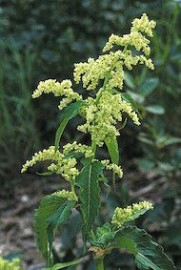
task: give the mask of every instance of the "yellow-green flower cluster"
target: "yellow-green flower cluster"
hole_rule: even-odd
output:
[[[127,102],[122,99],[121,95],[117,93],[113,93],[109,90],[105,90],[104,91],[102,87],[97,94],[97,99],[89,98],[82,109],[82,116],[86,118],[86,123],[78,127],[78,130],[84,132],[88,132],[91,134],[91,138],[93,142],[100,146],[102,146],[107,136],[118,136],[119,133],[115,125],[118,121],[122,121],[122,113],[128,114],[135,124],[138,125],[140,124],[137,114],[133,110],[130,103]]]
[[[78,199],[76,195],[73,191],[67,191],[63,189],[64,190],[59,191],[53,194],[55,195],[62,198],[65,198],[71,201],[77,201]]]
[[[114,212],[111,223],[116,227],[118,228],[122,226],[124,223],[128,222],[137,218],[141,215],[143,214],[148,210],[153,208],[152,204],[146,201],[144,201],[142,202],[136,203],[131,206],[129,206],[125,208],[121,208],[117,207]]]
[[[121,46],[125,48],[124,52],[125,51],[126,51],[128,47],[133,47],[138,51],[143,51],[144,56],[149,56],[150,52],[150,48],[149,46],[150,40],[142,34],[145,34],[150,37],[153,35],[153,30],[156,24],[153,20],[149,21],[147,15],[145,14],[144,13],[140,19],[135,19],[132,23],[131,31],[130,34],[126,34],[122,37],[115,35],[111,35],[111,36],[108,41],[103,50],[103,52],[106,52],[112,49],[114,45]],[[152,68],[152,66],[149,67]]]
[[[156,22],[152,20],[150,21],[145,13],[144,13],[140,19],[137,19],[137,18],[133,20],[132,25],[131,31],[136,31],[141,32],[146,34],[150,37],[154,36],[153,35],[153,29],[155,28],[156,24]]]
[[[28,168],[33,166],[38,162],[42,162],[48,160],[57,160],[62,157],[61,156],[58,150],[55,154],[55,148],[54,146],[50,146],[48,149],[44,149],[43,151],[39,151],[39,152],[34,154],[31,160],[26,161],[26,162],[23,166],[21,172],[24,173]]]
[[[22,264],[20,260],[21,259],[15,258],[11,261],[6,260],[1,257],[0,258],[0,269],[3,270],[22,270],[23,268],[22,269]]]
[[[100,162],[104,165],[107,170],[111,170],[121,178],[123,177],[123,171],[121,167],[122,166],[119,166],[113,163],[111,163],[111,165],[109,160],[103,160]]]
[[[90,146],[84,145],[80,143],[77,143],[75,140],[73,143],[69,143],[63,146],[63,151],[64,155],[65,155],[73,151],[77,153],[81,153],[87,158],[92,157],[94,155],[92,151],[92,148]]]
[[[71,144],[69,143],[63,147],[63,149],[62,154],[59,150],[55,151],[55,146],[50,146],[49,148],[34,154],[34,155],[31,160],[26,161],[26,162],[23,166],[21,172],[24,173],[30,167],[34,166],[36,163],[46,161],[51,161],[51,163],[48,167],[48,170],[55,173],[60,175],[68,181],[74,181],[76,177],[79,173],[78,169],[76,167],[77,161],[74,157],[67,155],[73,151],[74,151],[78,153],[82,153],[86,158],[93,156],[93,154],[92,150],[90,146],[83,145],[75,141]]]
[[[53,163],[48,166],[48,170],[60,175],[66,180],[71,182],[75,182],[74,181],[76,177],[79,173],[78,169],[75,167],[77,163],[77,162],[75,158],[65,158],[63,154],[60,158]]]
[[[149,21],[147,15],[143,14],[141,18],[133,21],[130,34],[125,35],[122,37],[116,35],[112,35],[103,50],[106,54],[99,56],[98,59],[89,58],[87,63],[83,63],[75,64],[74,77],[75,82],[78,83],[82,80],[84,89],[93,90],[97,89],[97,93],[95,98],[89,97],[84,103],[84,104],[80,110],[81,115],[86,119],[86,123],[78,127],[78,130],[84,132],[90,132],[92,141],[99,146],[102,146],[107,136],[118,136],[119,133],[116,127],[117,122],[122,121],[122,113],[127,113],[136,125],[140,125],[138,117],[131,104],[123,99],[116,89],[122,90],[124,78],[124,66],[129,70],[138,64],[145,64],[148,68],[153,69],[153,65],[152,60],[148,58],[150,53],[149,40],[145,35],[152,36],[152,31],[155,26],[155,21]],[[115,45],[124,48],[109,52]],[[133,48],[137,50],[139,54],[134,52]],[[101,82],[103,82],[102,87],[100,87]]]
[[[69,80],[64,80],[60,83],[55,80],[51,79],[48,79],[48,80],[40,82],[37,88],[34,92],[32,96],[33,98],[37,98],[38,97],[44,93],[49,94],[47,93],[52,93],[56,96],[59,96],[64,97],[61,102],[60,101],[59,108],[60,110],[67,106],[67,104],[71,103],[74,100],[81,100],[82,98],[79,94],[73,91],[72,86],[72,82]]]
[[[80,81],[82,77],[83,87],[89,90],[93,90],[98,86],[99,80],[102,80],[109,76],[111,81],[110,84],[111,86],[122,88],[123,82],[123,70],[121,62],[119,61],[120,55],[120,53],[122,54],[122,52],[116,52],[116,53],[111,52],[111,53],[99,56],[99,58],[97,59],[89,58],[87,63],[81,63],[75,64],[74,75],[74,79],[77,85]]]
[[[48,170],[57,174],[62,175],[67,181],[71,181],[71,182],[75,180],[75,178],[79,173],[78,169],[75,167],[77,162],[75,158],[66,158],[64,154],[59,151],[56,151],[55,153],[55,148],[54,146],[50,146],[49,149],[44,149],[44,150],[34,154],[34,155],[31,160],[28,161],[23,165],[22,172],[25,172],[28,168],[33,166],[34,165],[38,162],[40,162],[48,160],[53,161],[48,167]]]
[[[111,35],[102,52],[108,52],[107,54],[102,55],[98,57],[98,59],[89,58],[88,62],[75,64],[74,75],[74,79],[76,83],[80,83],[81,79],[83,83],[83,87],[89,90],[94,90],[99,85],[99,81],[105,79],[108,86],[112,88],[117,88],[122,89],[123,87],[124,74],[123,67],[125,66],[131,71],[132,67],[138,64],[145,64],[148,68],[153,69],[154,67],[151,59],[147,58],[150,53],[150,49],[149,45],[150,41],[144,34],[148,36],[152,36],[152,31],[155,26],[155,21],[149,21],[147,15],[143,14],[141,18],[133,20],[130,34],[123,35],[123,37],[116,35]],[[124,48],[120,49],[114,52],[109,52],[115,45]],[[133,47],[139,52],[139,55],[135,54],[132,50]]]

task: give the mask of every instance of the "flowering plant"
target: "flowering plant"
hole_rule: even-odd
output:
[[[34,225],[37,243],[39,249],[46,261],[48,269],[61,269],[70,265],[77,264],[79,260],[68,263],[61,263],[51,268],[54,264],[52,251],[53,239],[57,228],[62,226],[69,218],[73,208],[80,212],[82,220],[82,235],[84,246],[84,250],[93,252],[97,270],[104,269],[103,260],[105,255],[116,249],[127,248],[135,257],[135,262],[140,269],[174,269],[174,265],[163,252],[162,248],[143,230],[128,224],[137,218],[148,210],[153,208],[151,203],[143,201],[124,208],[116,207],[111,220],[97,228],[95,225],[100,206],[101,181],[107,183],[106,170],[113,170],[113,186],[115,186],[115,175],[122,179],[123,172],[119,162],[119,152],[117,140],[120,129],[124,124],[125,115],[129,116],[135,125],[140,125],[138,114],[134,109],[133,105],[122,92],[124,81],[124,73],[125,69],[131,70],[136,65],[146,65],[150,70],[154,68],[152,61],[149,57],[150,51],[149,43],[155,23],[153,20],[149,21],[147,15],[143,14],[141,18],[133,21],[130,33],[122,36],[111,35],[103,50],[103,54],[96,59],[89,58],[87,62],[75,64],[74,75],[74,80],[76,84],[82,83],[83,88],[89,92],[89,96],[85,98],[73,90],[71,80],[65,80],[60,83],[55,80],[50,79],[40,83],[33,94],[33,98],[37,98],[43,93],[51,93],[62,98],[59,107],[62,112],[61,122],[55,137],[55,145],[34,155],[31,160],[26,162],[22,169],[22,173],[38,162],[47,160],[51,161],[48,171],[59,175],[69,182],[70,190],[62,190],[44,197],[34,216]],[[78,131],[90,134],[91,142],[89,146],[75,141],[60,147],[60,140],[63,132],[68,122],[79,114],[84,120],[83,124],[77,127]],[[111,160],[98,160],[95,150],[105,144]]]

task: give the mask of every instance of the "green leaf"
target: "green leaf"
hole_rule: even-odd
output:
[[[151,94],[156,88],[159,84],[159,79],[157,78],[152,78],[150,79],[149,79],[140,87],[139,92],[141,95],[145,97]]]
[[[56,132],[55,139],[55,150],[56,152],[59,146],[59,143],[64,130],[70,119],[74,118],[78,113],[79,111],[80,106],[82,105],[82,101],[77,101],[73,103],[72,103],[68,106],[62,111],[62,115],[60,121],[61,122]]]
[[[134,110],[135,110],[139,117],[142,119],[142,115],[140,114],[139,110],[142,109],[142,105],[144,101],[144,98],[140,95],[131,91],[126,91],[128,92],[124,93],[121,95],[125,101],[129,102]]]
[[[150,145],[154,145],[156,143],[154,141],[146,137],[148,135],[144,133],[140,133],[139,138],[138,136],[139,141],[140,141],[146,144]]]
[[[143,103],[144,100],[143,100],[142,96],[139,95],[131,91],[127,91],[127,92],[122,94],[121,96],[122,96],[124,100],[128,102],[132,105],[133,109],[137,111],[139,106],[139,102],[140,104]]]
[[[156,104],[154,105],[150,105],[145,107],[145,110],[151,113],[160,115],[165,113],[165,109],[161,106]]]
[[[67,201],[61,205],[49,218],[48,216],[47,222],[48,226],[47,230],[48,236],[49,246],[50,252],[52,249],[53,240],[55,232],[55,231],[59,225],[63,225],[68,219],[70,217],[71,211],[71,210],[75,204],[74,202]]]
[[[55,264],[53,267],[47,268],[45,269],[48,270],[57,270],[65,268],[71,266],[78,264],[81,262],[81,259],[79,259],[69,262]]]
[[[126,72],[125,73],[125,79],[124,77],[126,85],[130,88],[133,89],[135,88],[135,85],[133,77],[130,73]]]
[[[167,146],[175,144],[181,143],[181,138],[169,136],[170,135],[166,136],[165,137],[164,143],[163,141],[164,146]]]
[[[111,158],[112,163],[114,163],[118,165],[119,161],[119,152],[118,145],[117,141],[116,136],[110,136],[106,138],[105,143],[108,149],[109,154]],[[113,185],[115,188],[115,183],[116,179],[115,177],[115,173],[113,171]]]
[[[115,236],[114,241],[110,244],[112,248],[125,248],[129,250],[135,257],[135,261],[139,269],[168,270],[172,270],[176,269],[173,263],[167,256],[163,251],[163,249],[160,245],[153,241],[150,235],[148,235],[146,231],[133,226],[129,226],[124,228],[117,232]]]
[[[112,230],[112,226],[113,227],[110,223],[106,223],[102,226],[97,228],[95,236],[96,236],[95,239],[94,238],[91,242],[91,245],[101,247],[102,249],[106,249],[106,247],[109,243],[111,241],[114,239],[116,232]]]
[[[86,160],[84,167],[76,179],[76,184],[80,189],[80,198],[81,204],[80,206],[83,225],[82,228],[83,241],[85,242],[97,215],[99,206],[100,206],[100,196],[99,177],[101,176],[103,169],[103,165],[98,161],[91,162]]]
[[[119,162],[119,152],[118,145],[117,141],[116,136],[109,136],[111,137],[107,137],[105,141],[105,143],[108,149],[109,154],[111,158],[112,163],[116,164],[117,166]]]
[[[34,226],[36,239],[38,247],[42,255],[45,259],[47,263],[47,265],[51,265],[52,261],[51,247],[52,247],[53,236],[58,225],[62,224],[67,220],[68,216],[69,216],[68,211],[70,211],[70,201],[69,201],[65,198],[59,197],[58,192],[53,194],[45,196],[41,202],[39,208],[35,210],[34,221]]]
[[[55,137],[55,151],[57,151],[59,147],[59,143],[64,130],[69,121],[69,119],[64,119],[59,126],[56,132]]]

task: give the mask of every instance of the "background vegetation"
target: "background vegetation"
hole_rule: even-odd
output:
[[[181,210],[180,203],[181,185],[179,180],[181,165],[181,130],[179,124],[180,120],[181,84],[181,6],[180,1],[167,0],[143,1],[121,0],[76,0],[72,1],[64,0],[51,1],[19,0],[6,1],[0,0],[0,49],[1,55],[0,72],[0,168],[1,186],[9,192],[16,184],[20,177],[19,172],[21,165],[33,152],[54,143],[54,134],[59,122],[60,115],[57,111],[58,100],[46,95],[35,101],[31,99],[31,94],[40,80],[51,78],[60,80],[71,77],[73,69],[73,63],[83,61],[90,57],[97,57],[111,33],[121,34],[126,33],[133,18],[138,17],[144,12],[158,23],[152,41],[152,55],[155,65],[155,69],[152,73],[143,68],[126,76],[125,95],[134,100],[136,106],[143,118],[142,128],[135,128],[131,125],[123,132],[119,143],[122,157],[122,166],[126,166],[125,181],[118,185],[116,192],[103,200],[110,199],[110,209],[105,210],[104,217],[105,213],[109,214],[116,205],[125,205],[141,198],[148,198],[156,204],[155,210],[144,219],[139,221],[141,226],[147,228],[157,240],[163,245],[167,252],[175,261],[178,267],[181,254]],[[77,225],[69,238],[65,228],[63,235],[63,240],[65,251],[63,259],[73,256],[70,251],[73,240],[78,229],[79,220],[76,216]],[[114,267],[113,262],[123,265],[123,269],[129,269],[128,261],[115,254],[106,262]],[[87,137],[75,138],[73,130],[76,123],[72,123],[63,138],[65,142],[76,139],[87,140]],[[71,220],[75,225],[75,217]],[[76,249],[76,256],[80,250]]]

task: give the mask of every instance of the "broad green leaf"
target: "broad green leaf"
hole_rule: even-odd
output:
[[[103,169],[103,165],[98,161],[91,162],[86,160],[85,164],[84,162],[84,167],[76,179],[76,184],[80,189],[80,199],[81,203],[80,207],[81,211],[83,225],[82,228],[82,233],[84,242],[85,242],[97,215],[100,204],[100,196],[99,177],[101,176]]]
[[[159,84],[159,79],[157,78],[152,78],[150,79],[149,79],[140,87],[139,92],[141,95],[145,97],[152,93],[156,88]]]
[[[119,152],[118,145],[117,141],[116,136],[110,136],[112,137],[107,137],[105,141],[105,143],[108,149],[109,154],[111,158],[112,163],[116,164],[117,166],[119,162]]]
[[[148,235],[146,231],[133,226],[128,226],[117,232],[115,235],[114,241],[110,244],[111,247],[120,249],[121,248],[125,248],[129,250],[135,257],[135,261],[139,269],[168,270],[172,270],[176,269],[173,263],[167,256],[163,251],[163,249],[160,245],[153,241],[150,235]]]
[[[53,267],[46,268],[45,270],[57,270],[65,268],[71,266],[78,264],[81,262],[81,259],[78,259],[70,262],[60,263],[55,264]]]
[[[151,113],[160,115],[165,113],[165,109],[161,106],[156,104],[154,105],[150,105],[145,107],[145,110]]]
[[[67,201],[61,205],[47,220],[48,226],[47,231],[48,235],[49,245],[50,252],[51,252],[55,231],[56,230],[58,226],[63,224],[67,221],[70,216],[71,212],[71,210],[73,207],[75,203],[73,202]]]
[[[44,258],[46,259],[47,265],[51,265],[52,255],[51,257],[52,236],[54,233],[56,229],[59,224],[63,224],[68,217],[68,214],[66,210],[65,212],[65,203],[69,204],[70,202],[65,198],[59,197],[58,192],[53,194],[45,196],[41,202],[39,207],[35,210],[34,221],[34,226],[36,239],[38,247]]]
[[[82,101],[77,101],[73,103],[72,103],[63,110],[62,115],[60,121],[61,122],[56,132],[55,139],[55,150],[56,152],[59,146],[59,143],[64,130],[70,119],[74,118],[78,113],[79,111],[79,109],[82,103]]]

